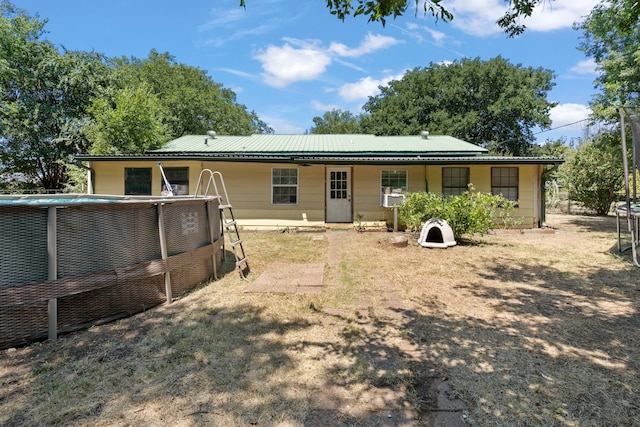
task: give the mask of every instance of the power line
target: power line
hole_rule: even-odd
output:
[[[590,120],[591,119],[583,119],[578,121],[566,124],[553,128],[542,130],[538,132],[533,134],[533,135],[537,135],[542,133],[551,131],[559,129],[565,127],[570,126],[583,122]]]

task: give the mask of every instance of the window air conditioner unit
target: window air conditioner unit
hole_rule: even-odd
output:
[[[383,197],[383,206],[386,207],[393,207],[398,206],[403,204],[405,199],[405,194],[397,193],[392,193],[390,194],[384,194]]]

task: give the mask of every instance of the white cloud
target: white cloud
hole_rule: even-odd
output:
[[[208,46],[219,47],[224,45],[231,41],[238,40],[250,36],[255,36],[267,33],[271,31],[274,25],[268,24],[264,24],[247,30],[238,31],[231,33],[226,33],[224,37],[209,38],[202,42],[203,45]]]
[[[586,124],[583,120],[587,119],[592,110],[585,105],[572,103],[566,103],[564,104],[560,104],[550,110],[550,117],[552,121],[551,128],[565,127],[568,129],[580,130],[585,128]]]
[[[227,9],[221,8],[212,8],[209,14],[213,17],[203,24],[197,27],[197,31],[203,33],[212,32],[218,36],[205,39],[201,44],[205,46],[219,47],[229,43],[229,42],[246,38],[254,38],[259,35],[266,34],[272,31],[285,27],[297,19],[295,14],[285,15],[278,12],[277,1],[271,1],[263,0],[259,7],[254,7],[247,9],[236,6]],[[268,3],[274,3],[272,8]]]
[[[597,74],[597,69],[596,71],[597,65],[594,59],[589,59],[580,61],[570,69],[574,72],[578,74]]]
[[[254,57],[262,63],[262,67],[264,71],[263,76],[267,84],[277,87],[285,87],[296,81],[300,81],[313,80],[322,74],[331,62],[331,57],[325,50],[315,46],[311,43],[306,43],[302,48],[295,48],[288,43],[280,47],[274,46],[270,46],[265,50]]]
[[[336,109],[340,109],[340,107],[336,105],[328,104],[321,103],[321,102],[315,99],[312,99],[310,103],[311,107],[315,110],[324,112],[329,111]]]
[[[344,66],[360,72],[365,73],[366,71],[365,69],[350,62],[345,61],[339,58],[332,58],[336,61],[335,62],[340,64]]]
[[[198,31],[207,31],[219,28],[221,26],[229,27],[227,26],[241,20],[246,16],[246,11],[239,7],[235,7],[230,9],[225,9],[215,8],[210,11],[210,14],[214,17],[202,25],[198,26]]]
[[[342,62],[338,57],[357,57],[401,43],[396,39],[391,37],[376,35],[369,33],[357,48],[352,49],[340,43],[332,43],[329,48],[322,47],[318,40],[305,40],[290,38],[284,38],[285,44],[281,46],[269,46],[253,57],[262,63],[263,75],[266,83],[275,87],[285,87],[295,82],[313,80],[322,75],[334,59],[350,67],[360,71],[365,71],[354,65]]]
[[[535,31],[550,31],[562,28],[570,28],[576,22],[582,21],[601,0],[582,0],[578,1],[572,0],[556,0],[552,2],[542,1],[536,8],[530,19],[525,19],[524,23],[528,29]]]
[[[454,0],[449,6],[450,11],[454,14],[454,18],[451,22],[452,25],[469,34],[483,36],[498,33],[503,31],[496,23],[504,14],[507,9],[506,4],[503,0],[476,0],[472,2],[465,0]],[[530,18],[523,19],[521,23],[525,25],[528,31],[538,31],[542,32],[555,30],[563,28],[570,28],[574,23],[582,20],[601,0],[556,0],[552,1],[542,0],[536,7]]]
[[[217,70],[231,74],[249,79],[254,79],[255,77],[253,74],[245,72],[240,70],[228,68],[220,67],[218,67]]]
[[[437,46],[442,46],[447,36],[445,33],[432,29],[425,25],[419,25],[412,22],[406,23],[406,29],[393,24],[387,24],[403,32],[415,40],[419,43],[427,41]],[[430,40],[426,40],[423,33],[427,33],[430,37]]]
[[[461,0],[454,0],[450,5],[450,11],[453,13],[454,17],[450,24],[466,33],[483,36],[502,31],[495,23],[506,11],[505,3],[501,0],[477,0],[473,1]]]
[[[299,126],[283,118],[260,114],[260,118],[272,128],[273,128],[276,134],[302,134],[306,130]]]
[[[447,37],[445,33],[439,31],[433,30],[427,27],[424,27],[424,30],[428,32],[436,45],[442,45]]]
[[[390,80],[399,80],[404,76],[404,72],[401,74],[389,76],[379,79],[375,79],[368,77],[363,78],[354,83],[348,83],[341,86],[338,90],[339,95],[346,101],[352,101],[365,100],[370,96],[374,96],[380,92],[378,87],[386,85]]]
[[[390,47],[401,42],[395,38],[376,34],[368,33],[357,48],[350,48],[343,44],[342,43],[332,42],[328,50],[342,57],[357,57],[382,49]]]

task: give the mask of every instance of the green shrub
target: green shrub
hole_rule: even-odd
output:
[[[579,146],[574,156],[569,159],[565,168],[569,190],[569,197],[573,200],[580,202],[588,209],[595,211],[598,215],[606,215],[609,211],[612,203],[618,199],[620,191],[624,188],[624,175],[622,165],[622,152],[619,147],[620,142],[616,133],[608,134],[603,132],[595,142],[585,142]]]
[[[515,210],[518,205],[518,201],[510,201],[506,200],[499,205],[500,209],[498,215],[501,221],[501,226],[506,229],[511,229],[516,227],[514,226],[520,225],[524,223],[524,217],[515,217]]]
[[[424,192],[410,193],[406,194],[405,203],[398,210],[398,218],[405,223],[410,231],[419,231],[425,222],[433,218],[440,218],[446,220],[451,227],[456,238],[477,233],[484,234],[496,226],[494,221],[496,208],[509,203],[501,196],[497,196],[486,193],[474,192],[471,185],[470,189],[457,196],[444,197],[437,194]]]
[[[424,222],[431,218],[438,218],[443,216],[445,207],[444,201],[441,196],[433,193],[424,192],[406,193],[404,203],[398,209],[398,217],[406,226],[408,230],[413,231],[419,230]]]

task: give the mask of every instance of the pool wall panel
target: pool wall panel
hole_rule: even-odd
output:
[[[0,349],[44,339],[48,336],[47,300],[57,298],[57,333],[69,332],[135,314],[167,301],[164,274],[169,273],[173,297],[211,279],[221,266],[222,237],[217,199],[172,198],[166,201],[83,203],[36,205],[0,205]],[[49,209],[56,209],[56,280],[49,280],[48,273],[47,219]],[[162,207],[168,254],[167,259],[162,259],[158,220],[160,203]]]

